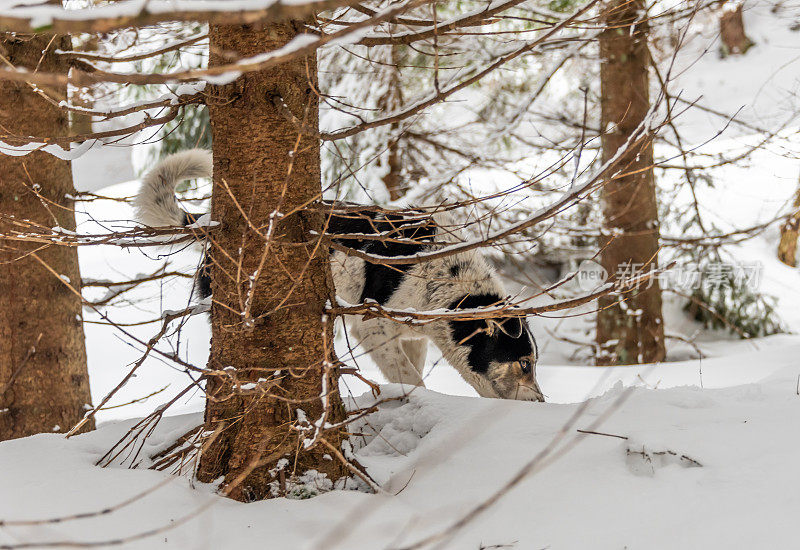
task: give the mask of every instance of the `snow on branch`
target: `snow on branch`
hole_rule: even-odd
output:
[[[375,120],[366,122],[332,132],[319,134],[323,140],[334,140],[343,139],[354,135],[364,130],[398,122],[416,114],[433,105],[441,102],[457,92],[477,82],[490,73],[509,62],[541,46],[549,39],[572,23],[579,17],[594,6],[600,0],[593,0],[571,16],[563,20],[541,36],[533,40],[529,41],[509,52],[500,56],[492,63],[474,74],[427,98],[420,100],[400,111]]]
[[[195,94],[182,99],[172,96],[149,103],[124,107],[119,110],[97,111],[87,110],[61,105],[66,110],[80,112],[84,114],[103,116],[108,119],[144,111],[139,122],[116,129],[62,137],[46,136],[21,136],[0,134],[0,138],[7,141],[0,141],[0,153],[12,156],[21,156],[40,150],[51,154],[63,160],[75,160],[107,138],[132,135],[151,127],[163,125],[175,119],[186,105],[202,103],[203,95]],[[145,109],[168,107],[165,114],[158,116],[152,116]]]
[[[626,278],[610,279],[593,292],[574,298],[562,300],[539,306],[523,307],[509,302],[494,306],[470,308],[454,310],[442,309],[422,311],[407,309],[389,308],[371,300],[361,304],[351,304],[337,297],[337,307],[328,307],[329,313],[336,315],[363,315],[365,319],[379,317],[410,325],[420,325],[440,320],[456,321],[505,318],[511,317],[524,318],[531,315],[537,315],[570,309],[589,303],[603,296],[614,294],[621,295],[635,290],[648,281],[669,269],[671,264],[661,269],[641,270]],[[563,284],[566,279],[554,284],[551,290]]]
[[[48,32],[68,34],[81,33],[103,33],[125,28],[149,26],[168,21],[178,21],[182,22],[201,21],[224,25],[249,24],[265,21],[303,20],[318,12],[357,4],[359,0],[293,0],[287,3],[276,0],[227,0],[223,3],[200,0],[124,0],[84,9],[65,9],[60,4],[47,4],[31,5],[27,3],[6,0],[0,4],[0,31],[13,32]]]
[[[650,138],[663,124],[657,124],[653,119],[659,103],[655,102],[642,123],[631,134],[626,142],[617,150],[615,154],[589,175],[581,186],[574,185],[557,200],[535,212],[526,218],[494,232],[485,237],[440,247],[433,250],[404,256],[383,256],[366,253],[360,250],[347,247],[334,241],[330,243],[331,248],[342,252],[349,256],[354,256],[371,263],[385,265],[404,265],[420,263],[450,256],[471,250],[491,245],[534,226],[556,215],[580,201],[597,188],[603,184],[602,179],[624,177],[626,173],[608,175],[623,155],[633,146],[642,140]]]
[[[117,106],[100,110],[71,105],[64,101],[60,102],[59,107],[80,114],[102,117],[106,120],[150,109],[197,103],[202,102],[203,97],[200,93],[205,86],[205,82],[192,85],[182,85],[174,92],[170,92],[153,99],[138,101],[129,105]]]
[[[87,86],[103,82],[143,85],[172,83],[204,80],[213,84],[227,84],[245,73],[259,71],[285,63],[311,54],[324,45],[355,43],[362,37],[365,30],[408,10],[430,3],[433,0],[409,0],[378,12],[376,15],[361,20],[333,33],[320,35],[305,34],[299,35],[279,49],[240,59],[232,63],[201,69],[193,69],[162,74],[151,74],[111,72],[102,70],[84,61],[76,59],[77,68],[70,75],[41,72],[32,73],[26,70],[18,68],[0,70],[0,80],[25,81],[32,85],[47,86],[57,86],[69,84],[75,86]]]
[[[79,51],[68,51],[56,50],[56,54],[67,58],[76,59],[81,59],[87,61],[98,61],[110,63],[130,62],[145,59],[178,50],[187,46],[193,45],[208,38],[207,32],[163,46],[155,50],[126,56],[111,56]]]
[[[497,2],[490,2],[485,8],[474,10],[468,13],[438,23],[433,20],[427,28],[399,33],[369,35],[361,39],[357,44],[367,46],[397,44],[406,44],[431,38],[437,35],[442,36],[451,31],[461,28],[484,24],[498,14],[525,2],[527,0],[505,0]]]
[[[11,215],[0,213],[0,239],[16,242],[30,242],[70,247],[111,244],[125,248],[137,248],[153,246],[162,246],[195,241],[216,227],[219,223],[205,219],[195,224],[184,227],[165,227],[161,228],[141,227],[128,230],[98,234],[82,234],[60,227],[51,228],[26,219],[20,219]]]

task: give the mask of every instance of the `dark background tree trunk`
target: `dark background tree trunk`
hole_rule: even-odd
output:
[[[612,158],[642,122],[649,108],[647,34],[647,20],[636,22],[645,11],[642,1],[609,0],[603,5],[603,19],[608,28],[600,36],[601,76],[601,116],[603,161]],[[630,267],[638,269],[655,269],[659,244],[658,214],[653,169],[653,148],[651,139],[644,139],[634,143],[606,173],[601,195],[605,229],[613,236],[600,243],[604,248],[601,257],[601,263],[610,276]],[[618,296],[600,298],[597,322],[598,364],[623,364],[657,362],[663,359],[665,354],[660,285],[656,279],[637,290]]]
[[[31,254],[33,253],[78,290],[81,282],[76,248],[51,245],[45,248],[0,239],[0,440],[22,437],[41,432],[65,432],[83,418],[90,396],[80,298]],[[73,202],[65,196],[74,192],[70,163],[42,152],[35,152],[25,156],[13,157],[0,154],[0,212],[53,227],[57,225],[69,230],[76,229]],[[20,135],[69,135],[68,115],[22,82],[0,81],[0,125],[4,130]],[[68,68],[53,52],[57,49],[70,50],[69,38],[43,35],[5,34],[0,41],[3,56],[16,67],[66,73]],[[56,102],[66,97],[66,90],[47,88],[40,92]],[[91,429],[94,423],[88,422],[83,429]],[[46,200],[41,200],[34,191],[38,191]]]
[[[327,247],[319,246],[315,251],[311,230],[322,231],[324,216],[301,208],[318,197],[321,187],[319,141],[312,137],[298,138],[298,131],[275,104],[277,96],[283,99],[290,110],[310,128],[318,128],[318,98],[316,94],[316,58],[311,56],[263,72],[249,73],[231,84],[215,87],[209,102],[214,158],[213,219],[221,222],[212,244],[212,342],[208,368],[228,371],[241,383],[277,380],[267,395],[245,395],[231,390],[236,383],[226,377],[210,378],[207,388],[206,429],[218,433],[201,456],[198,478],[206,483],[224,476],[222,492],[240,501],[257,500],[283,493],[293,473],[301,474],[313,468],[334,481],[346,472],[340,462],[322,457],[331,451],[320,446],[305,451],[294,428],[302,424],[296,409],[302,409],[312,423],[322,415],[323,361],[333,361],[331,323],[323,323],[325,302],[332,296]],[[210,31],[211,65],[221,64],[231,57],[252,55],[280,48],[304,29],[301,22],[265,26],[212,26]],[[338,394],[338,379],[334,370],[327,383],[332,413],[328,422],[342,420],[344,413]],[[276,476],[268,471],[283,457],[289,460],[284,472]],[[338,431],[325,434],[328,441],[338,449],[341,443]],[[266,256],[264,236],[270,232],[271,223],[275,226]],[[235,199],[261,235],[249,225],[231,197]],[[253,273],[252,298],[248,299]]]

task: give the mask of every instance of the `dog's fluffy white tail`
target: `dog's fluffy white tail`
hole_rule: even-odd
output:
[[[172,226],[181,226],[187,224],[187,215],[178,204],[175,194],[175,188],[177,184],[184,180],[202,177],[211,177],[213,169],[212,155],[210,151],[203,149],[192,149],[173,154],[163,159],[143,178],[141,188],[135,200],[135,206],[138,220],[142,223],[151,227]]]

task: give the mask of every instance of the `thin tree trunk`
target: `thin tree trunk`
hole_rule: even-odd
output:
[[[380,100],[380,105],[385,113],[398,112],[402,106],[402,92],[400,76],[400,46],[392,45],[389,47],[389,64],[386,68],[388,81],[386,92]],[[402,198],[406,191],[403,184],[402,175],[402,168],[401,149],[398,137],[388,144],[387,160],[388,168],[383,180],[392,202]],[[390,135],[395,136],[400,126],[398,122],[389,126]]]
[[[795,196],[793,205],[795,210],[793,214],[789,217],[781,228],[781,236],[778,248],[778,259],[785,264],[792,267],[797,267],[796,257],[798,238],[800,231],[800,187],[798,187]]]
[[[606,130],[602,137],[603,161],[612,158],[644,119],[649,108],[647,50],[647,20],[638,21],[645,11],[642,1],[609,0],[604,4],[603,17],[607,30],[600,36],[602,128]],[[653,169],[653,148],[651,140],[645,139],[633,144],[606,174],[601,196],[605,229],[610,237],[604,241],[601,262],[609,275],[622,274],[629,270],[655,269],[659,244],[658,214]],[[656,362],[662,360],[665,354],[660,287],[657,280],[651,280],[636,291],[600,299],[597,322],[598,364],[623,364]]]
[[[321,231],[324,216],[301,208],[318,197],[321,189],[319,141],[309,137],[299,139],[297,131],[275,104],[280,97],[297,117],[315,129],[318,124],[316,57],[312,56],[265,71],[244,75],[231,84],[215,87],[209,105],[213,141],[214,163],[213,219],[221,222],[212,244],[212,342],[208,368],[226,372],[225,376],[210,377],[207,384],[206,429],[217,434],[201,456],[198,479],[208,482],[224,477],[220,490],[236,500],[251,501],[289,493],[303,495],[303,490],[293,486],[292,477],[314,469],[333,481],[346,473],[341,463],[324,456],[330,452],[320,445],[306,450],[301,440],[307,437],[296,428],[308,428],[302,417],[313,423],[323,416],[323,393],[330,410],[326,422],[338,422],[345,415],[338,393],[338,372],[326,367],[334,362],[331,323],[326,323],[324,309],[332,289],[326,246],[315,248],[312,230]],[[303,22],[265,26],[214,26],[210,29],[211,65],[222,64],[230,55],[247,56],[279,48],[303,31]],[[337,450],[341,444],[340,433],[334,430],[324,436]],[[269,391],[248,394],[235,390],[250,388],[249,383]],[[263,236],[272,236],[267,249]]]
[[[90,396],[80,298],[63,283],[68,282],[79,292],[81,282],[76,248],[53,246],[43,248],[0,239],[0,440],[22,437],[41,432],[65,432],[83,418]],[[74,191],[70,163],[42,152],[35,152],[25,156],[13,157],[0,154],[0,212],[46,225],[74,230],[76,226],[72,200],[66,198]],[[46,95],[57,103],[66,97],[66,89],[44,89],[38,94],[27,83],[2,81],[0,85],[0,126],[10,133],[63,136],[70,133],[67,114],[41,96]],[[53,52],[57,49],[70,50],[70,38],[42,35],[5,34],[0,41],[3,57],[19,68],[64,73],[69,69]],[[88,422],[85,429],[91,429],[94,424]]]
[[[745,33],[742,7],[742,3],[729,3],[724,5],[722,13],[720,17],[720,39],[721,41],[720,52],[723,58],[729,55],[743,55],[755,44]]]

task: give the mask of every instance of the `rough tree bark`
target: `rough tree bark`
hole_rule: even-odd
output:
[[[41,432],[65,432],[83,418],[90,396],[80,298],[63,283],[68,281],[78,290],[81,282],[76,248],[53,246],[43,248],[0,239],[0,440],[22,437]],[[0,155],[0,212],[46,225],[75,230],[73,202],[66,197],[74,191],[70,164],[41,151],[16,157]],[[65,136],[70,132],[66,113],[41,96],[46,95],[57,103],[66,97],[66,90],[52,88],[35,91],[26,83],[2,81],[0,85],[0,125],[5,131],[20,134]],[[53,52],[57,49],[70,50],[69,38],[43,35],[5,34],[0,39],[0,49],[4,58],[17,67],[50,72],[66,72],[68,68]],[[93,423],[87,423],[85,429],[92,429]]]
[[[647,39],[648,31],[646,20],[639,21],[641,13],[645,13],[643,1],[609,0],[603,4],[603,19],[607,28],[600,37],[601,73],[601,122],[605,132],[602,137],[603,161],[612,158],[644,119],[649,108]],[[653,148],[651,139],[643,139],[633,144],[606,173],[601,194],[605,231],[609,236],[602,243],[601,264],[610,275],[619,274],[631,269],[655,269],[659,244],[659,225],[653,169]],[[637,290],[620,296],[608,296],[600,299],[597,323],[598,365],[657,362],[663,359],[665,354],[660,288],[657,280],[652,280]]]
[[[324,383],[325,364],[334,363],[331,324],[324,322],[324,308],[332,289],[326,246],[315,247],[311,230],[322,231],[324,216],[301,208],[318,197],[321,189],[319,141],[309,137],[299,138],[297,130],[277,106],[280,97],[296,117],[315,129],[319,123],[315,57],[311,56],[263,72],[249,73],[231,84],[215,87],[209,105],[213,142],[214,164],[213,219],[221,222],[212,245],[212,340],[209,369],[225,370],[230,376],[210,377],[207,387],[206,430],[216,434],[201,455],[198,478],[207,482],[224,478],[220,492],[243,502],[291,493],[293,475],[316,469],[332,481],[345,474],[342,463],[324,456],[331,451],[321,445],[305,450],[297,428],[303,426],[303,413],[311,423],[323,416],[321,394],[326,393],[331,413],[327,422],[342,420],[344,412],[338,393],[338,372],[330,369]],[[247,56],[279,48],[304,30],[301,22],[263,26],[213,26],[210,30],[211,64],[221,64],[232,55]],[[260,381],[262,389],[274,382],[268,393],[244,394],[233,389]],[[324,436],[337,450],[341,444],[340,433],[334,430]],[[268,246],[263,237],[272,235]]]
[[[786,221],[781,228],[781,236],[778,248],[778,259],[785,264],[792,267],[797,267],[796,257],[798,238],[800,231],[800,185],[796,191],[793,205],[794,209],[793,213]]]

